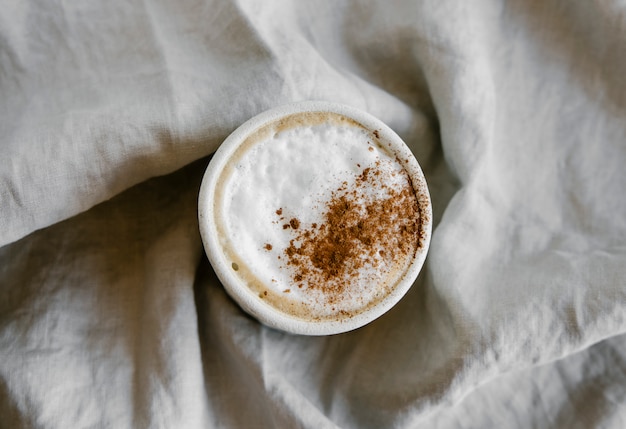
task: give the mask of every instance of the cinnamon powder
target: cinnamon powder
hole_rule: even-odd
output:
[[[322,223],[302,228],[298,219],[289,221],[294,235],[284,253],[287,265],[293,268],[292,282],[300,288],[306,287],[323,292],[328,303],[337,302],[353,282],[363,281],[362,274],[364,267],[376,270],[389,270],[406,260],[413,257],[419,246],[421,233],[419,203],[408,175],[402,187],[390,187],[378,178],[384,172],[377,166],[365,168],[357,178],[354,186],[343,185],[333,193],[331,199],[326,205]],[[368,188],[377,188],[385,198],[366,198]]]

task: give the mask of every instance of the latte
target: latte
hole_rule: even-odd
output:
[[[344,106],[312,102],[288,106],[262,114],[242,126],[222,145],[212,160],[202,185],[199,210],[202,235],[209,258],[225,288],[244,309],[268,325],[292,332],[306,334],[324,334],[341,332],[359,327],[383,313],[399,300],[416,278],[424,259],[430,238],[431,212],[427,187],[419,166],[406,146],[388,127],[366,114]]]

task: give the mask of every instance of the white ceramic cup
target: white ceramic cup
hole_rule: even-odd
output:
[[[265,111],[244,123],[227,138],[215,153],[205,173],[199,195],[199,226],[205,250],[209,260],[228,294],[248,313],[266,325],[287,332],[306,335],[327,335],[345,332],[361,327],[376,319],[392,308],[405,294],[414,283],[422,267],[429,247],[432,224],[432,210],[426,182],[421,169],[410,150],[398,135],[378,119],[363,111],[344,105],[320,101],[309,101],[285,105]],[[269,124],[304,112],[334,113],[350,119],[375,134],[379,142],[401,165],[408,175],[411,185],[418,197],[420,216],[420,242],[407,267],[397,281],[385,293],[384,297],[372,305],[347,317],[323,318],[294,316],[275,307],[261,296],[238,272],[238,264],[234,264],[228,253],[234,249],[224,250],[224,240],[219,238],[224,232],[218,228],[216,198],[220,198],[220,191],[217,187],[224,170],[232,167],[234,154],[250,136]],[[245,260],[239,259],[239,264],[246,264]],[[250,224],[249,228],[259,228]]]

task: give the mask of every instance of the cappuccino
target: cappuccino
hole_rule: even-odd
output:
[[[390,129],[368,115],[343,106],[312,102],[283,107],[256,118],[231,135],[212,160],[202,185],[200,200],[200,223],[207,254],[226,290],[250,313],[268,325],[292,332],[306,334],[325,334],[341,332],[359,327],[388,310],[408,289],[420,270],[430,239],[430,201],[425,181],[417,163],[408,149]]]

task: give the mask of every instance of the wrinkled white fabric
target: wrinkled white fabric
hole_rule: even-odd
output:
[[[626,4],[621,1],[352,1],[150,1],[72,2],[8,0],[0,13],[0,428],[110,427],[115,428],[287,427],[318,428],[625,427],[626,421],[626,178]],[[225,294],[202,251],[196,215],[198,188],[209,157],[231,130],[259,111],[284,103],[310,98],[351,104],[380,118],[403,137],[423,167],[433,199],[435,228],[427,263],[411,291],[391,312],[361,330],[329,337],[300,337],[267,329],[243,313]]]

